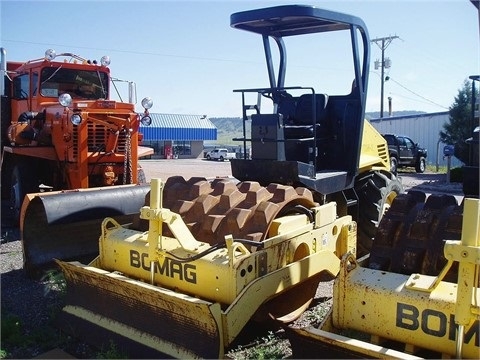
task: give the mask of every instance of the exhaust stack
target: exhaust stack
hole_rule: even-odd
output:
[[[1,49],[0,47],[1,56],[0,71],[1,75],[0,88],[0,96],[4,96],[5,94],[5,83],[4,79],[6,75],[7,71],[6,60],[6,49],[2,47]]]

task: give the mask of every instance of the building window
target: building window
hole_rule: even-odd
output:
[[[191,142],[189,141],[174,141],[172,142],[173,146],[174,154],[177,155],[191,155]]]

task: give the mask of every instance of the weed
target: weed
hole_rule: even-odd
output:
[[[288,343],[288,341],[268,330],[268,334],[258,339],[252,344],[244,346],[240,345],[234,350],[228,352],[227,357],[231,359],[277,359],[286,358],[291,355]]]
[[[41,279],[45,286],[44,293],[45,297],[48,294],[53,291],[57,292],[57,291],[64,295],[66,294],[66,283],[65,278],[62,272],[57,270],[48,270],[45,274]]]
[[[128,355],[120,351],[112,340],[110,340],[110,342],[107,348],[102,347],[100,351],[96,354],[96,358],[99,359],[128,359]]]
[[[262,338],[263,342],[257,349],[257,354],[256,359],[278,359],[284,357],[283,350],[278,347],[278,343],[279,339],[270,331],[267,336]]]
[[[50,321],[54,321],[57,317],[61,310],[64,305],[64,300],[66,296],[66,281],[64,276],[62,272],[57,270],[48,270],[45,274],[41,279],[44,287],[44,297],[48,298],[48,301],[46,305],[49,313],[48,314]]]

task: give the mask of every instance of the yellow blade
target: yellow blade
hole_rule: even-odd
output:
[[[68,287],[66,305],[63,311],[63,319],[69,322],[60,325],[67,331],[78,335],[97,346],[113,338],[120,339],[120,343],[135,344],[133,356],[137,357],[141,354],[152,357],[164,354],[178,358],[221,358],[223,354],[220,304],[211,303],[192,297],[124,277],[117,273],[112,273],[90,266],[86,266],[76,262],[69,263],[57,261],[65,275]]]

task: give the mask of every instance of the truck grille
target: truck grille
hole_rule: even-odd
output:
[[[88,151],[92,152],[102,150],[107,141],[109,131],[104,125],[88,122]],[[125,149],[126,137],[124,132],[120,133],[117,145],[115,149],[115,153],[124,153]]]
[[[105,125],[92,122],[87,122],[87,129],[88,133],[87,138],[87,142],[88,152],[100,152],[104,151],[106,145],[108,140],[108,136],[110,131]],[[79,151],[79,140],[78,127],[74,127],[73,136],[73,147],[72,151],[73,159],[71,160],[75,161],[78,159]],[[115,149],[115,153],[123,155],[125,153],[126,143],[126,134],[123,132],[121,132]]]

